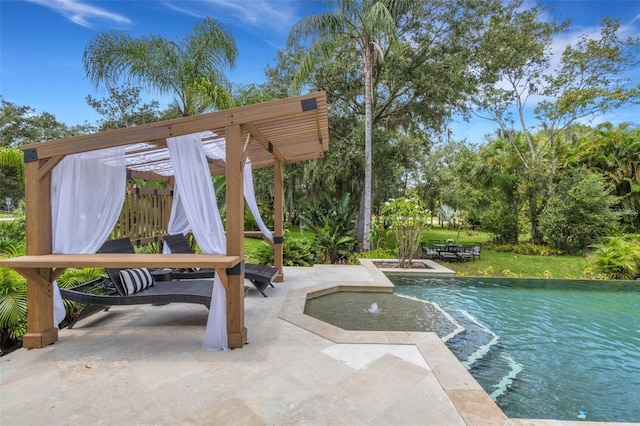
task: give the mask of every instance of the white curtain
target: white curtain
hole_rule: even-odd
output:
[[[191,230],[184,206],[181,200],[179,191],[177,187],[174,186],[172,203],[167,232],[171,235],[180,234],[187,235]],[[166,254],[172,253],[168,245],[169,244],[163,244],[163,253]]]
[[[126,165],[124,148],[119,147],[66,156],[52,171],[51,203],[52,213],[52,252],[64,254],[86,254],[95,253],[107,239],[114,227],[121,211],[124,200],[126,185]],[[54,282],[54,321],[55,327],[65,318],[65,312],[57,283]]]
[[[245,167],[243,167],[244,189],[244,197],[257,224],[265,237],[273,243],[273,236],[270,230],[266,227],[258,209],[254,189],[252,171],[250,159],[246,159]],[[223,138],[218,139],[214,139],[203,145],[204,150],[207,156],[212,159],[226,161],[226,152],[225,148],[226,142]]]
[[[175,175],[174,204],[172,208],[172,214],[180,215],[184,214],[200,248],[206,253],[213,254],[226,254],[226,239],[223,226],[217,206],[215,197],[215,193],[202,143],[200,134],[193,134],[166,139]],[[226,293],[218,275],[216,273],[203,347],[210,350],[228,350],[226,318]],[[184,232],[185,226],[184,221],[181,217],[172,218],[174,228],[170,228],[168,232]]]
[[[264,236],[272,242],[273,242],[273,236],[271,232],[267,227],[261,217],[257,204],[253,183],[252,169],[250,161],[248,157],[243,168],[244,188],[244,197],[258,225]]]

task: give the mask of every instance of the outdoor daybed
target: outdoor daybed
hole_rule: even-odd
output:
[[[215,270],[209,269],[208,279],[189,280],[183,281],[172,280],[171,274],[162,269],[149,272],[152,285],[127,295],[126,285],[121,281],[121,268],[105,268],[108,275],[69,289],[60,289],[61,296],[65,299],[71,300],[88,305],[74,322],[91,314],[103,309],[108,310],[110,306],[147,304],[162,305],[170,303],[189,303],[202,304],[209,308],[211,304]],[[97,252],[102,253],[110,253],[131,254],[135,253],[133,246],[128,238],[107,240]]]

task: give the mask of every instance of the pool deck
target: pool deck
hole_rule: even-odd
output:
[[[114,307],[78,322],[74,328],[60,330],[59,342],[42,349],[20,349],[0,359],[0,424],[4,426],[32,424],[62,425],[91,424],[128,424],[339,425],[389,424],[394,425],[583,425],[596,423],[544,420],[508,419],[468,373],[434,333],[346,331],[304,315],[302,311],[307,296],[347,289],[390,292],[393,286],[372,263],[365,261],[362,266],[317,265],[311,268],[285,268],[285,281],[267,289],[268,298],[264,298],[252,287],[245,300],[245,319],[250,343],[241,349],[211,353],[201,348],[208,311],[203,306],[183,304],[159,306]]]

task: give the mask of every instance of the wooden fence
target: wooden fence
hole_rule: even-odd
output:
[[[173,190],[141,188],[134,185],[128,185],[124,203],[120,216],[112,233],[112,239],[128,237],[137,246],[144,245],[161,240],[162,236],[168,233],[167,229],[170,213]]]

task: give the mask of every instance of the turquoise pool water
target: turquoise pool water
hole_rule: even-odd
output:
[[[622,282],[474,278],[458,278],[438,279],[399,275],[389,275],[395,286],[394,294],[436,303],[464,327],[465,331],[447,342],[450,348],[509,417],[569,420],[640,422],[640,283]]]

